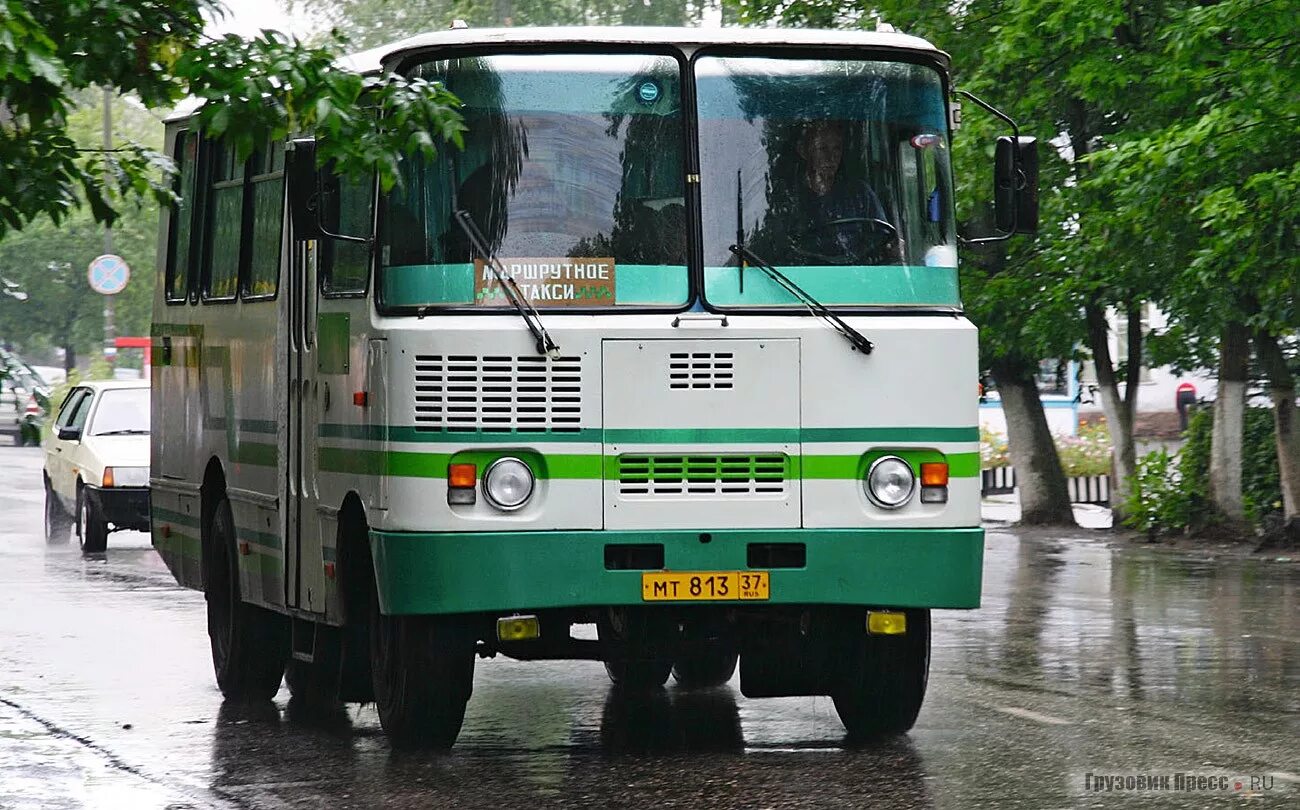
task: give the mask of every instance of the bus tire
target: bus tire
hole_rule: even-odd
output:
[[[655,644],[666,640],[673,627],[662,612],[653,613],[640,609],[607,609],[597,624],[599,638],[617,648],[617,657],[604,663],[608,677],[614,685],[625,689],[640,690],[661,688],[666,682],[673,667],[672,659],[656,656],[653,651]]]
[[[867,635],[861,623],[854,627],[832,695],[834,704],[850,738],[861,739],[904,733],[913,727],[924,699],[927,685],[930,648],[930,611],[924,609],[907,611],[907,633],[899,636]]]
[[[215,507],[205,547],[204,581],[209,638],[217,684],[225,699],[262,703],[271,700],[279,690],[289,655],[287,616],[243,602],[240,585],[234,521],[229,501],[222,497]]]
[[[72,518],[58,500],[57,496],[54,492],[47,477],[44,482],[45,506],[44,533],[46,541],[51,544],[67,542],[72,528]]]
[[[685,689],[702,689],[720,686],[728,682],[734,674],[738,663],[738,654],[728,646],[717,645],[698,650],[678,657],[673,663],[672,674],[678,686]]]
[[[377,595],[372,595],[370,617],[370,652],[374,697],[381,725],[395,747],[446,750],[454,744],[462,726],[467,703],[472,693],[476,640],[461,618],[446,616],[387,616],[380,611]]]
[[[108,531],[107,522],[101,517],[92,500],[86,495],[86,491],[84,487],[78,490],[77,514],[78,518],[78,536],[81,549],[84,553],[97,553],[106,551]]]

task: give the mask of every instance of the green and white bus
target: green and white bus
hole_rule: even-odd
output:
[[[242,162],[227,145],[198,136],[189,110],[169,118],[165,144],[178,164],[179,203],[163,214],[153,332],[152,541],[180,583],[205,591],[216,682],[229,698],[270,700],[285,677],[296,699],[373,703],[395,744],[449,747],[461,729],[477,657],[601,660],[619,690],[715,687],[735,675],[745,696],[830,695],[850,735],[903,732],[913,725],[927,685],[931,608],[977,608],[981,584],[976,328],[961,314],[950,151],[955,114],[946,55],[924,41],[892,32],[556,28],[440,31],[353,57],[352,68],[440,80],[464,102],[465,148],[444,148],[436,159],[407,158],[392,191],[318,171],[311,136],[266,145]],[[1008,138],[998,202],[1004,231],[1026,230],[1033,198],[1028,144]]]

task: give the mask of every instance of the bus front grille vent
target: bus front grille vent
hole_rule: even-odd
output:
[[[622,455],[618,457],[618,482],[620,495],[634,498],[681,497],[771,496],[784,497],[787,491],[789,460],[785,454],[760,455]]]
[[[730,352],[671,352],[669,356],[669,388],[674,389],[716,390],[733,388],[734,378],[734,354]]]
[[[541,356],[520,356],[417,355],[415,359],[414,422],[418,430],[456,432],[577,432],[581,429],[582,389],[582,371],[580,357],[563,357],[553,361]]]

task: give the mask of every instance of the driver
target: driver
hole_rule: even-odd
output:
[[[884,246],[884,238],[894,235],[883,206],[872,188],[865,181],[848,178],[842,168],[847,133],[844,123],[830,120],[816,120],[805,124],[799,136],[796,150],[802,165],[799,183],[795,186],[796,210],[806,224],[794,228],[787,236],[789,251],[802,263],[858,263],[878,253]],[[881,225],[872,225],[871,220],[879,221]]]

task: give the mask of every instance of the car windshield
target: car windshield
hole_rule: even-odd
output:
[[[711,303],[727,306],[800,306],[788,293],[762,273],[743,271],[729,247],[739,242],[778,268],[823,303],[845,305],[958,305],[951,172],[942,81],[935,69],[916,64],[865,60],[704,56],[696,62],[706,294]]]
[[[90,431],[92,435],[148,434],[150,430],[150,391],[146,388],[129,388],[127,389],[111,389],[102,391]]]
[[[460,100],[467,129],[464,149],[445,148],[435,160],[406,159],[401,167],[399,184],[386,196],[381,237],[381,296],[385,306],[509,306],[501,288],[454,219],[457,210],[467,210],[525,296],[537,307],[682,306],[688,294],[680,65],[673,57],[636,54],[550,54],[494,55],[431,61],[415,67],[414,76],[443,82]]]

